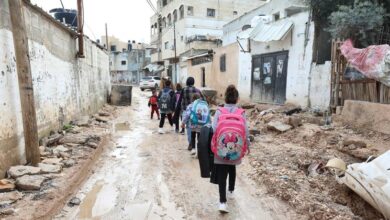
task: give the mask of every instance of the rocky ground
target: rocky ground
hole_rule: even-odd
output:
[[[348,125],[341,123],[339,116],[327,117],[325,113],[317,111],[304,111],[294,106],[286,106],[282,107],[258,105],[246,105],[251,124],[251,131],[254,140],[250,157],[250,163],[254,169],[247,174],[260,185],[266,187],[268,194],[276,196],[285,201],[298,213],[310,219],[384,219],[382,215],[346,186],[338,184],[334,176],[325,166],[328,160],[336,157],[344,160],[347,164],[365,161],[371,155],[379,155],[390,149],[388,143],[390,136],[368,131],[364,129],[355,129]]]
[[[52,132],[51,135],[40,140],[40,144],[41,162],[38,167],[26,166],[15,166],[10,168],[7,173],[7,178],[0,181],[0,219],[38,219],[43,218],[57,211],[58,205],[67,200],[70,194],[87,176],[90,167],[102,151],[103,146],[105,146],[109,135],[112,129],[112,125],[108,121],[114,117],[115,112],[115,108],[110,106],[105,106],[95,115],[91,117],[87,116],[82,117],[78,120],[64,126],[63,130],[56,132]],[[77,197],[70,202],[77,203]]]

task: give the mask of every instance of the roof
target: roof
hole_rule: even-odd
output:
[[[143,68],[144,70],[148,69],[149,72],[157,73],[158,72],[162,72],[164,70],[164,66],[155,64],[149,64]]]
[[[188,57],[183,57],[183,61],[191,60],[196,58],[208,56],[209,54],[209,52],[205,52],[207,53],[203,53],[201,54]]]
[[[238,34],[238,38],[243,39],[247,39],[249,38],[255,41],[261,42],[265,42],[278,41],[283,40],[292,29],[294,25],[292,21],[285,19],[269,24],[265,24],[261,22],[254,28],[250,28],[246,30],[241,32]]]

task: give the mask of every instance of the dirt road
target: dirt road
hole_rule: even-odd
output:
[[[294,219],[293,214],[288,210],[287,206],[265,195],[264,190],[259,188],[247,178],[247,170],[251,169],[246,160],[238,169],[238,178],[236,187],[235,198],[228,201],[230,213],[226,215],[219,214],[217,210],[218,200],[218,190],[217,185],[210,184],[208,179],[200,178],[198,161],[190,156],[187,150],[187,142],[184,136],[175,134],[169,125],[165,127],[167,133],[163,135],[157,133],[158,120],[149,120],[149,111],[146,104],[149,92],[139,92],[138,89],[133,89],[133,107],[125,107],[120,110],[120,115],[114,122],[113,146],[105,153],[97,163],[98,165],[91,176],[81,188],[76,195],[82,201],[79,206],[71,207],[65,206],[61,212],[57,215],[56,219],[205,219]]]

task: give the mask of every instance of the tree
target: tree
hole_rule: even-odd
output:
[[[353,40],[356,46],[360,46],[365,47],[376,43],[379,35],[379,30],[383,25],[385,20],[386,14],[386,10],[382,5],[378,3],[365,0],[355,0],[354,6],[349,6],[343,5],[339,7],[338,11],[332,12],[329,18],[330,25],[327,29],[331,34],[333,38],[338,38],[345,39],[349,38]]]

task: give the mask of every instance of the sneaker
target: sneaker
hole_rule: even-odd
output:
[[[162,128],[159,128],[158,131],[159,134],[164,134],[164,132]]]
[[[220,203],[219,206],[218,210],[220,211],[218,212],[225,213],[229,213],[228,208],[226,203]]]
[[[185,134],[185,130],[184,129],[180,131],[180,134],[183,135]]]
[[[188,148],[188,151],[191,151],[192,149],[192,147],[189,143],[187,150]]]
[[[232,199],[234,199],[234,193],[233,192],[235,191],[228,191],[227,194],[227,198]]]
[[[175,132],[178,133],[179,133],[179,129],[175,129]]]
[[[191,152],[192,155],[196,155],[196,153],[197,153],[195,149],[192,149]]]

